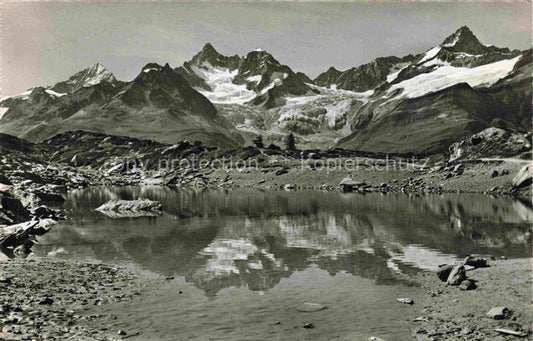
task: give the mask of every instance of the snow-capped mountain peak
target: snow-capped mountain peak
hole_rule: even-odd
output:
[[[463,41],[468,41],[481,44],[477,38],[470,29],[466,26],[462,26],[455,32],[451,35],[446,38],[441,45],[444,47],[452,47],[456,45],[460,40]]]
[[[503,52],[503,49],[499,49],[495,47],[483,45],[470,29],[466,26],[462,26],[455,32],[451,35],[446,38],[440,45],[443,48],[451,52],[460,53],[460,52],[474,55],[478,55],[490,52]]]
[[[96,63],[88,69],[82,71],[82,78],[84,85],[82,86],[89,86],[97,84],[103,81],[107,81],[111,83],[115,82],[116,80],[113,74],[108,71],[102,64]]]
[[[114,85],[117,81],[113,74],[106,69],[102,64],[96,63],[90,67],[78,72],[72,76],[66,81],[61,82],[54,85],[51,89],[56,92],[62,94],[67,93],[71,93],[83,87],[88,87],[93,86],[99,84],[103,82],[107,82]]]

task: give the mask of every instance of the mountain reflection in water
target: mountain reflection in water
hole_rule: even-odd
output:
[[[343,194],[336,192],[299,191],[292,192],[245,190],[195,191],[153,187],[101,187],[70,192],[64,207],[71,219],[60,224],[41,239],[35,250],[38,256],[52,255],[56,257],[76,259],[93,259],[105,262],[131,263],[143,269],[162,275],[180,275],[209,295],[216,295],[222,288],[243,287],[256,291],[266,291],[295,272],[316,266],[330,274],[347,273],[373,280],[377,284],[400,282],[409,285],[409,275],[418,271],[435,269],[439,264],[451,262],[473,253],[512,257],[528,257],[530,253],[530,227],[533,217],[531,208],[517,200],[469,194],[413,196],[398,194],[380,195]],[[139,197],[162,201],[163,215],[155,217],[113,219],[95,212],[94,208],[111,199],[135,199]]]

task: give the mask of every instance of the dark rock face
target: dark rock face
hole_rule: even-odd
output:
[[[210,101],[190,86],[181,75],[173,71],[168,64],[162,66],[152,63],[144,66],[140,74],[128,85],[124,89],[119,98],[126,104],[133,107],[138,108],[152,105],[164,109],[174,109],[177,111],[187,111],[199,116],[203,116],[209,119],[215,118],[216,110]]]
[[[369,63],[347,70],[340,75],[336,82],[338,88],[340,89],[351,90],[357,92],[364,92],[373,89],[382,83],[386,81],[387,77],[391,71],[391,69],[394,65],[411,62],[414,58],[414,57],[410,55],[403,58],[394,57],[378,58]]]
[[[1,211],[0,220],[4,215],[4,223],[9,224],[14,224],[26,221],[30,219],[30,213],[18,199],[14,198],[9,195],[5,193],[0,193],[0,197]]]
[[[395,66],[406,65],[416,59],[411,54],[402,58],[393,56],[389,57],[378,58],[366,64],[356,67],[354,67],[342,72],[332,67],[315,78],[315,84],[328,87],[334,85],[339,89],[349,90],[357,92],[364,92],[375,88],[385,82],[388,76]]]
[[[470,29],[466,26],[462,26],[453,34],[448,37],[442,42],[441,46],[452,52],[461,52],[470,54],[475,55],[483,54],[493,52],[509,52],[509,49],[503,49],[492,46],[486,46],[482,44]]]
[[[342,73],[343,72],[336,69],[336,68],[332,66],[325,72],[317,76],[314,80],[315,84],[322,86],[328,87],[336,83],[338,79]]]
[[[310,79],[305,73],[301,72],[297,72],[296,75],[297,79],[301,82],[310,84],[314,84],[313,80]]]

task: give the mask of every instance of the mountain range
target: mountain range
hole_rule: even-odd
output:
[[[246,56],[224,56],[208,43],[190,60],[175,68],[152,63],[146,64],[131,82],[119,81],[99,63],[79,72],[67,80],[48,87],[35,87],[19,95],[4,99],[0,106],[8,109],[0,120],[0,132],[37,142],[59,133],[79,129],[109,134],[152,139],[166,144],[184,140],[200,140],[207,144],[223,148],[231,148],[248,143],[260,133],[268,143],[278,143],[289,133],[294,132],[299,148],[325,148],[338,147],[368,151],[391,152],[438,153],[445,151],[451,144],[491,126],[518,131],[529,131],[531,124],[531,50],[521,51],[483,45],[467,26],[463,26],[436,46],[424,52],[400,57],[393,56],[378,58],[365,64],[342,71],[332,67],[312,80],[306,75],[282,64],[269,53],[260,49],[249,52]]]

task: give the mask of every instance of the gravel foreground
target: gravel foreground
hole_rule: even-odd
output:
[[[140,340],[150,340],[149,336],[141,333],[131,334],[109,327],[115,317],[96,314],[93,307],[99,305],[115,305],[119,302],[133,300],[148,288],[157,290],[157,281],[139,277],[130,270],[107,265],[45,259],[16,259],[0,264],[0,313],[0,340],[121,340],[125,339]],[[418,307],[417,302],[413,306],[421,315],[411,322],[412,339],[423,340],[517,340],[530,338],[533,315],[531,308],[531,259],[493,260],[490,267],[467,271],[468,278],[477,280],[477,290],[465,291],[441,283],[434,273],[423,273],[415,279],[427,290],[427,303]],[[508,319],[495,320],[485,316],[490,308],[504,306],[512,311]],[[496,327],[530,334],[523,337],[505,335],[495,332]]]
[[[477,289],[473,290],[461,290],[456,286],[448,286],[439,280],[434,273],[426,273],[422,275],[418,279],[426,290],[427,302],[422,308],[421,315],[411,323],[414,339],[425,340],[531,340],[532,333],[533,311],[531,307],[532,301],[532,278],[531,273],[532,259],[503,260],[489,261],[490,267],[467,271],[467,277],[476,281]],[[507,307],[511,312],[508,318],[500,320],[496,320],[487,316],[487,312],[494,307]],[[505,329],[520,332],[523,336],[506,335],[499,333],[494,329]]]
[[[108,304],[130,300],[139,293],[138,277],[126,270],[107,265],[43,259],[16,259],[0,264],[0,340],[118,340],[124,338],[115,330],[109,330],[103,325],[98,329],[87,327],[88,322],[104,318],[96,314],[90,314],[90,306]]]

